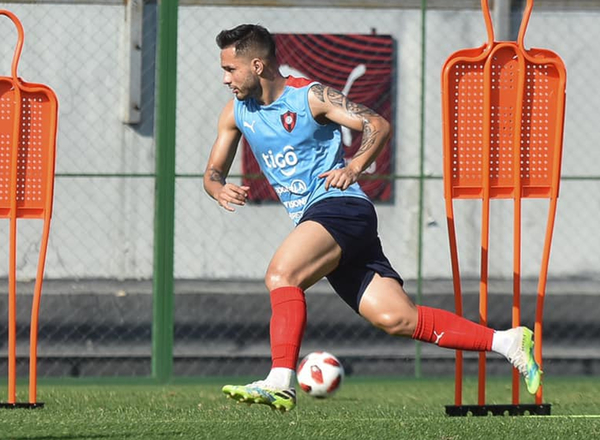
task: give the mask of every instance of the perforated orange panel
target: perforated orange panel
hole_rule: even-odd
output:
[[[54,98],[38,85],[25,84],[34,91],[21,91],[21,96],[18,149],[17,154],[16,187],[17,217],[32,218],[42,217],[45,206],[46,199],[52,195],[48,190],[47,186],[52,184],[53,177],[53,162],[48,159],[53,155],[55,130],[56,112],[56,103]],[[12,163],[11,159],[14,152],[13,137],[16,114],[15,104],[16,94],[9,81],[0,80],[0,217],[8,217],[10,210],[10,177]]]
[[[14,93],[10,91],[12,87],[11,82],[3,81],[0,84],[0,214],[6,214],[5,209],[10,208],[10,175],[12,144],[12,123],[14,111]]]
[[[481,182],[483,166],[483,129],[484,123],[483,104],[483,71],[484,63],[463,63],[452,65],[450,76],[452,84],[451,99],[451,121],[450,125],[451,153],[451,167],[453,187],[460,187],[465,195],[470,193],[474,196],[481,196]]]
[[[520,188],[522,197],[549,197],[560,170],[560,154],[555,154],[562,144],[562,126],[564,114],[561,107],[564,96],[564,75],[554,61],[555,55],[549,51],[532,49],[524,56],[515,43],[500,43],[485,58],[473,60],[457,59],[447,65],[447,91],[446,112],[450,120],[446,121],[449,139],[449,150],[451,193],[451,198],[482,198],[485,185],[485,178],[489,179],[491,198],[509,198],[515,196],[515,188]]]

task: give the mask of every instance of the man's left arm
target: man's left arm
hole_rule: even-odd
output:
[[[332,187],[344,190],[357,181],[359,177],[379,155],[391,135],[391,128],[389,122],[371,109],[362,104],[353,102],[339,91],[329,87],[318,84],[311,87],[309,94],[309,102],[313,116],[320,122],[325,122],[329,121],[337,123],[350,129],[362,132],[362,138],[360,147],[346,167],[326,172],[318,176],[326,179],[325,185],[326,189]]]

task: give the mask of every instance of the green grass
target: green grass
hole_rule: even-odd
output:
[[[565,378],[547,379],[545,386],[545,402],[552,403],[552,416],[494,417],[446,417],[444,411],[444,405],[453,403],[453,381],[449,379],[432,379],[412,380],[404,378],[366,379],[348,378],[337,395],[329,399],[317,400],[300,393],[297,409],[282,415],[263,406],[246,406],[225,398],[219,390],[224,380],[205,380],[167,386],[141,385],[40,385],[38,399],[46,404],[42,410],[0,409],[0,439],[257,439],[407,439],[464,440],[591,439],[600,438],[600,379],[586,378]],[[488,379],[488,404],[510,403],[510,389],[506,379]],[[472,380],[465,385],[465,405],[474,403],[476,389]],[[7,388],[0,386],[1,400],[5,399]],[[531,396],[524,396],[522,403],[533,403]]]

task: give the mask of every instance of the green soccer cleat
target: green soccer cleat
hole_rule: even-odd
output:
[[[264,381],[259,381],[246,385],[226,385],[221,389],[228,397],[242,403],[253,404],[262,404],[270,406],[273,410],[278,410],[282,412],[287,412],[295,408],[296,404],[296,393],[294,388],[282,390],[273,389],[266,385]]]
[[[540,386],[543,373],[534,357],[534,351],[533,332],[529,329],[525,327],[518,327],[508,330],[515,333],[515,341],[507,356],[512,365],[524,376],[528,392],[535,395]]]

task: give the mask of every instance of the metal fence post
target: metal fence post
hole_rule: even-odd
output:
[[[424,217],[423,213],[424,209],[424,195],[425,173],[424,169],[425,157],[425,114],[426,60],[426,26],[427,0],[421,0],[421,90],[420,103],[421,107],[420,112],[420,147],[419,170],[419,193],[418,238],[417,284],[416,301],[417,305],[422,303],[422,291],[423,277],[422,273],[423,269],[423,251]],[[421,367],[421,343],[416,340],[415,347],[415,377],[420,378],[422,374]]]
[[[176,97],[177,27],[178,0],[162,0],[159,4],[159,19],[157,61],[157,103],[155,143],[156,141],[154,240],[152,351],[152,376],[160,382],[168,382],[172,376],[173,358],[174,297],[173,286],[174,250],[175,184]]]

